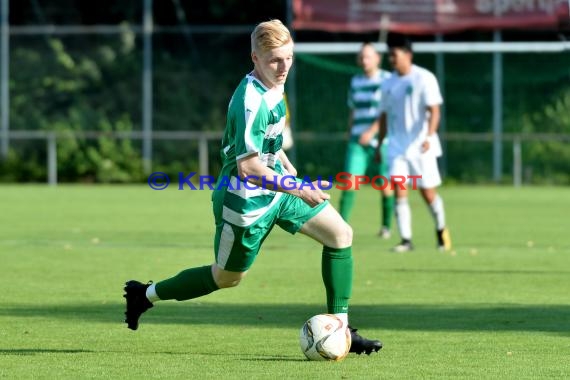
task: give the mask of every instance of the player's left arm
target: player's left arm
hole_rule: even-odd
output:
[[[440,120],[440,106],[438,105],[427,106],[426,109],[428,112],[428,130],[427,137],[423,144],[422,143],[422,148],[423,152],[429,151],[430,145],[430,139],[436,135]]]
[[[378,119],[379,126],[378,145],[376,148],[375,155],[375,162],[380,163],[381,163],[382,159],[381,151],[383,142],[387,134],[387,119],[386,112],[382,111],[379,118]]]
[[[428,124],[428,137],[434,135],[437,131],[439,127],[440,119],[440,105],[434,105],[432,106],[428,106],[427,109],[429,113]]]
[[[431,145],[430,142],[436,135],[439,125],[441,117],[440,107],[443,101],[437,80],[433,74],[426,77],[427,82],[424,88],[424,104],[426,104],[426,109],[428,113],[428,129],[426,141],[422,145],[422,151],[425,152],[429,150]]]
[[[376,148],[375,156],[375,160],[377,163],[381,163],[382,159],[381,151],[382,145],[388,133],[387,114],[387,110],[386,103],[387,102],[383,101],[380,103],[379,116],[376,122],[378,123],[378,145]],[[384,100],[388,98],[387,91],[383,85],[382,90],[382,99]]]
[[[290,161],[285,153],[282,148],[279,152],[279,157],[284,167],[290,175],[297,177],[297,171],[296,169]]]

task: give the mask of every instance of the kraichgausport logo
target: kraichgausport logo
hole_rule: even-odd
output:
[[[380,175],[371,177],[363,175],[354,176],[347,172],[339,172],[335,176],[331,175],[327,177],[319,176],[314,180],[307,176],[300,178],[291,175],[257,176],[251,175],[243,178],[231,176],[222,176],[217,179],[213,176],[207,175],[199,175],[195,172],[186,173],[178,172],[178,190],[221,190],[225,188],[229,190],[240,190],[244,188],[248,190],[266,189],[271,190],[276,190],[280,188],[284,190],[296,190],[311,189],[329,190],[334,187],[340,190],[359,190],[362,185],[369,185],[377,190],[383,190],[388,188],[392,190],[397,187],[403,190],[408,189],[407,181],[411,182],[409,189],[417,190],[417,180],[423,177],[419,175],[392,175],[388,177]],[[154,190],[165,190],[171,183],[170,177],[165,172],[154,172],[148,178],[148,186]]]

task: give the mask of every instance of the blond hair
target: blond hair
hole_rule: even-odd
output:
[[[291,35],[288,29],[280,20],[276,19],[264,22],[257,25],[251,35],[251,47],[252,51],[261,52],[265,52],[275,48],[281,47],[292,41]]]

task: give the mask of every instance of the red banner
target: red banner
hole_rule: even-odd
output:
[[[319,30],[333,32],[370,32],[382,29],[401,33],[422,34],[445,33],[473,29],[557,28],[570,20],[569,0],[294,0],[294,18],[293,27],[297,30]]]

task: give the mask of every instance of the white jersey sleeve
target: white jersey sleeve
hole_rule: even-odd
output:
[[[423,101],[426,106],[431,106],[440,105],[443,103],[443,99],[440,90],[436,77],[431,72],[425,71],[423,91]]]

